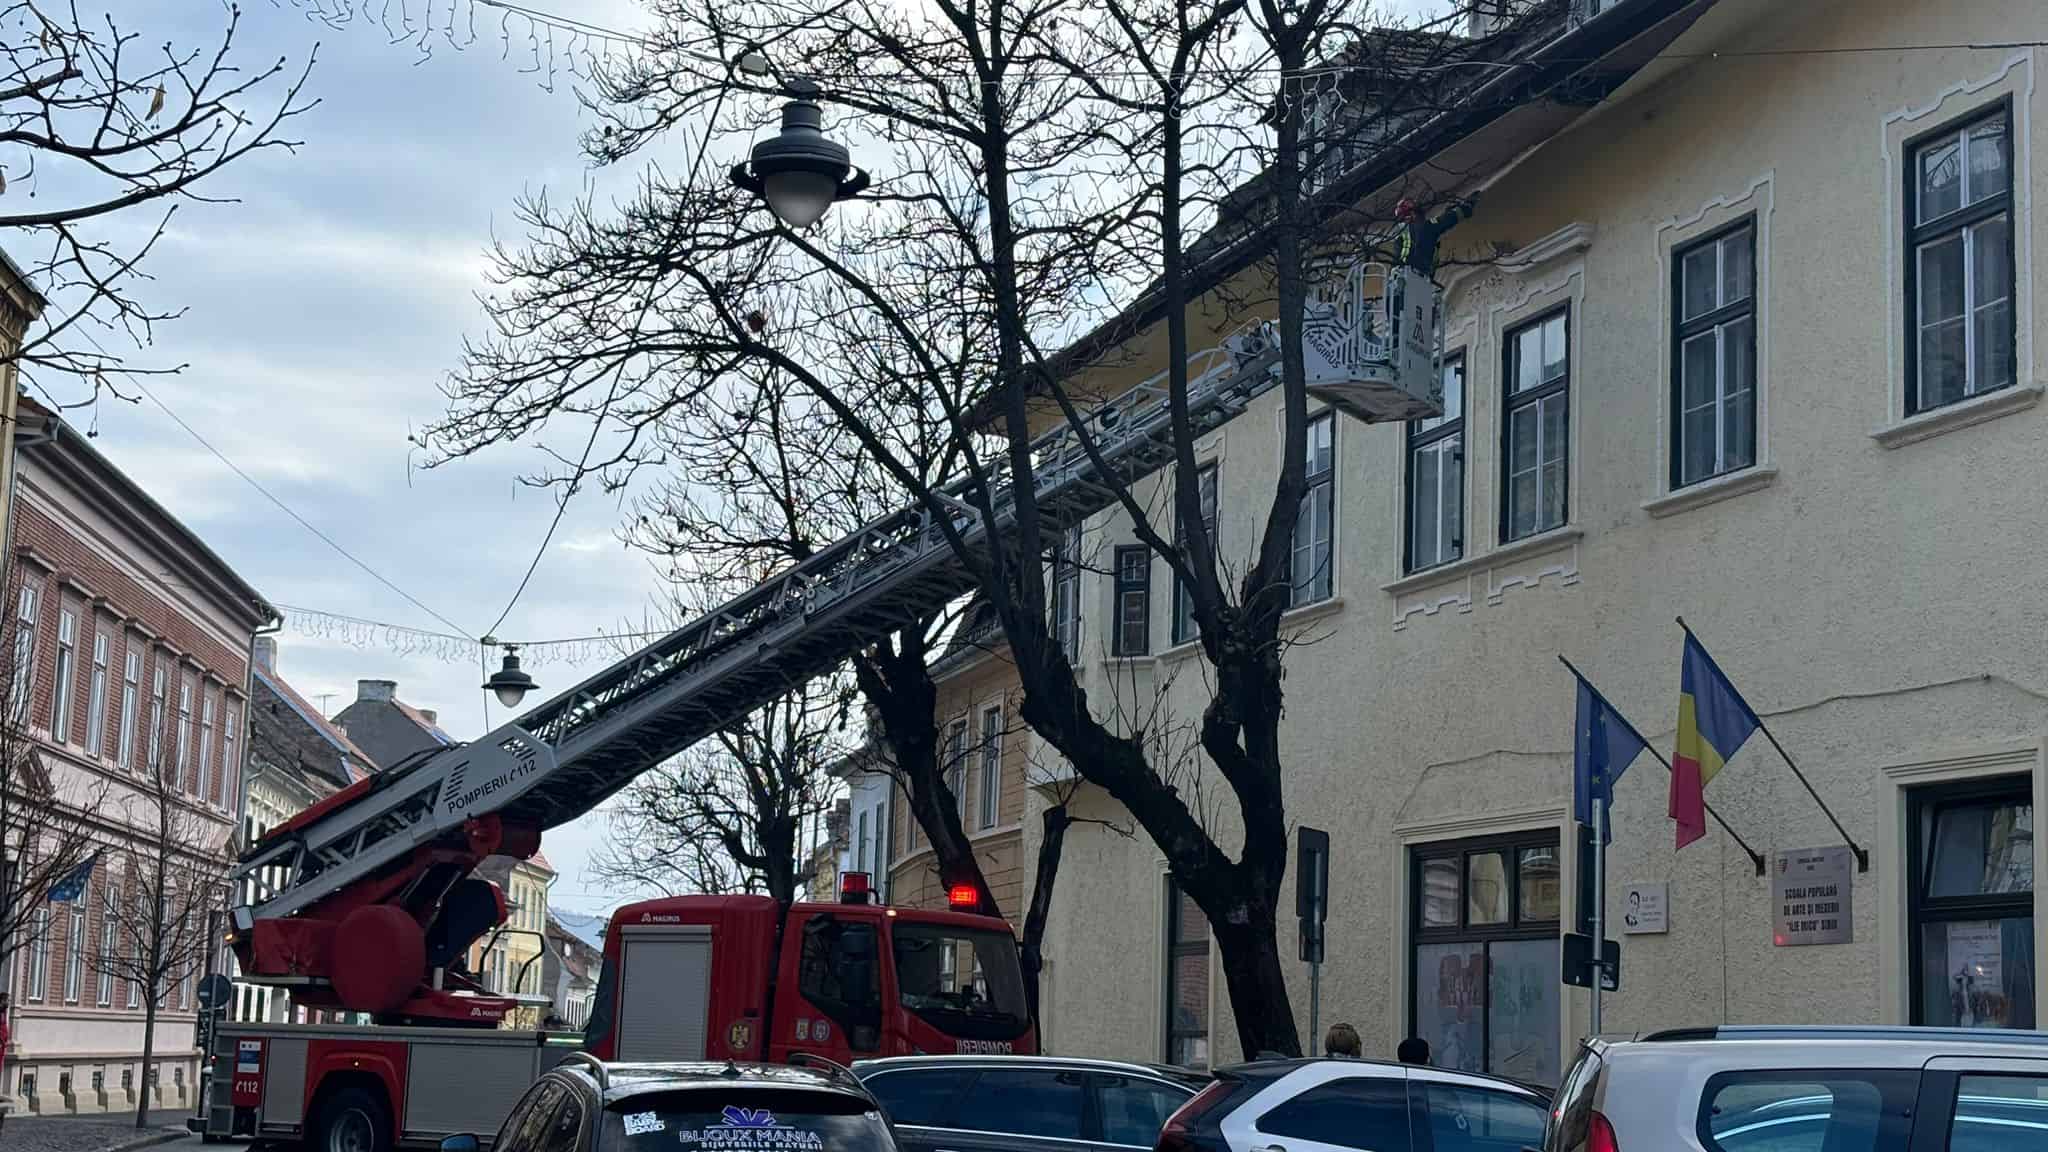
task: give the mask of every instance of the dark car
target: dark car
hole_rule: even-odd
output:
[[[719,1063],[607,1064],[580,1053],[542,1076],[514,1107],[497,1135],[492,1152],[764,1152],[897,1152],[897,1146],[876,1101],[844,1069]],[[473,1134],[444,1139],[441,1152],[477,1152],[479,1141]]]
[[[1121,1152],[1153,1148],[1164,1121],[1206,1085],[1209,1077],[1182,1069],[1107,1061],[1017,1056],[928,1056],[880,1059],[855,1064],[854,1071],[885,1108],[903,1152]]]
[[[1157,1152],[1519,1152],[1542,1144],[1549,1098],[1544,1092],[1504,1079],[1420,1066],[1350,1059],[1260,1061],[1217,1071],[1215,1082],[1169,1119],[1158,1140]]]

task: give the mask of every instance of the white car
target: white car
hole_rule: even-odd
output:
[[[1541,1142],[1548,1098],[1534,1089],[1511,1081],[1429,1067],[1349,1059],[1262,1061],[1219,1070],[1213,1083],[1171,1117],[1160,1135],[1156,1152],[1523,1152]]]
[[[1546,1152],[2048,1152],[2048,1036],[2038,1032],[1890,1027],[1723,1027],[1654,1033],[1635,1041],[1586,1043],[1563,1080],[1541,1148]]]

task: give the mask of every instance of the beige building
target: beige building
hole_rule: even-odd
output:
[[[1013,926],[1022,926],[1028,868],[1022,832],[1033,740],[1014,710],[1017,673],[990,612],[972,610],[932,670],[936,688],[941,761],[961,811],[961,819],[992,895]],[[910,908],[944,908],[949,905],[928,838],[912,814],[908,800],[899,794],[879,810],[888,814],[888,833],[877,849],[889,862],[888,902]]]
[[[480,975],[487,991],[520,998],[520,1005],[502,1022],[504,1028],[536,1030],[549,1012],[554,992],[546,985],[545,940],[548,927],[548,893],[557,874],[539,850],[524,860],[500,856],[487,857],[474,874],[498,885],[505,897],[509,911],[502,929],[484,935],[471,949],[471,970]]]
[[[1568,655],[1668,755],[1676,721],[1683,614],[1871,858],[1846,895],[1850,943],[1779,947],[1772,883],[1720,828],[1675,852],[1663,768],[1643,756],[1619,783],[1607,913],[1621,915],[1629,892],[1669,897],[1666,931],[1628,934],[1605,1027],[1619,1031],[1728,1021],[2037,1024],[2033,987],[2048,918],[2036,914],[2033,806],[2048,779],[2048,602],[2028,591],[2043,563],[2043,311],[2031,228],[2036,140],[2047,142],[2038,48],[1836,50],[2007,41],[2040,21],[2034,4],[1631,0],[1559,28],[1554,54],[1587,62],[1594,101],[1488,121],[1451,141],[1481,207],[1447,239],[1448,254],[1507,252],[1484,267],[1448,276],[1444,421],[1382,427],[1324,414],[1313,428],[1310,558],[1289,630],[1314,641],[1287,653],[1287,812],[1333,835],[1323,1019],[1354,1022],[1374,1056],[1417,1032],[1450,1064],[1551,1081],[1587,1018],[1586,994],[1559,985],[1558,939],[1587,913],[1571,809],[1573,683],[1556,658]],[[1153,845],[1103,835],[1069,846],[1046,949],[1064,973],[1045,1009],[1060,1051],[1137,1059],[1230,1060],[1240,1055],[1204,932],[1179,907]],[[1199,654],[1176,622],[1167,568],[1116,553],[1136,541],[1118,514],[1087,525],[1076,622],[1090,701],[1143,703],[1191,724],[1208,697]],[[1844,841],[1759,735],[1706,790],[1720,816],[1765,857]],[[1247,555],[1278,466],[1277,392],[1198,445],[1226,559]],[[1281,946],[1303,1028],[1308,980],[1284,917]],[[1197,349],[1244,321],[1209,298]],[[1126,383],[1161,367],[1154,328]],[[1082,812],[1119,819],[1115,805],[1087,788]],[[1142,620],[1125,644],[1104,623]]]

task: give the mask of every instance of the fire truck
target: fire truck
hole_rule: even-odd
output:
[[[992,469],[985,507],[964,486],[877,520],[469,744],[425,751],[340,791],[273,829],[246,850],[231,877],[230,944],[245,982],[289,988],[295,1005],[373,1019],[373,1026],[222,1025],[199,1129],[210,1138],[311,1139],[330,1152],[383,1152],[457,1132],[494,1132],[512,1101],[544,1070],[574,1050],[614,1059],[849,1057],[927,1052],[1035,1050],[1013,937],[1002,919],[871,906],[859,879],[838,905],[787,904],[751,897],[687,897],[625,907],[610,922],[593,1018],[580,1038],[501,1029],[518,1000],[487,988],[464,964],[470,948],[488,933],[508,933],[505,893],[471,871],[489,855],[531,856],[545,830],[586,814],[642,772],[974,587],[959,550],[988,549],[1014,530],[1014,483],[1030,483],[1042,516],[1062,527],[1110,507],[1119,485],[1156,472],[1173,459],[1174,423],[1163,375],[1095,407],[1080,426],[1063,424],[1034,441],[1028,477]],[[1372,265],[1354,269],[1308,307],[1302,348],[1310,393],[1362,420],[1439,414],[1440,292],[1413,268]],[[1254,321],[1189,361],[1186,414],[1195,435],[1218,428],[1279,382],[1280,349],[1274,324]]]

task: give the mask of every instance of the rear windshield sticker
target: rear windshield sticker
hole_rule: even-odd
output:
[[[653,1112],[624,1115],[623,1124],[625,1135],[634,1136],[664,1131],[666,1126],[661,1117]]]
[[[719,1122],[700,1129],[683,1129],[676,1133],[680,1144],[707,1152],[823,1152],[824,1144],[821,1133],[783,1124],[767,1109],[750,1109],[727,1105],[722,1111]]]

